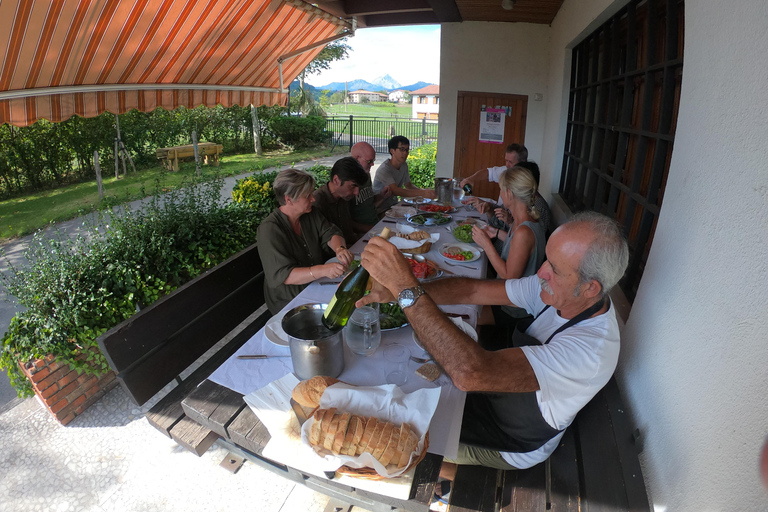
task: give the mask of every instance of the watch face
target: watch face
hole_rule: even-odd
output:
[[[401,308],[405,308],[411,306],[414,302],[414,293],[412,289],[409,288],[401,291],[398,298],[398,302]]]

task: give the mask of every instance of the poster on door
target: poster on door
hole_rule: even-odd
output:
[[[486,143],[503,144],[506,110],[501,108],[482,108],[480,116],[480,125],[479,142]]]

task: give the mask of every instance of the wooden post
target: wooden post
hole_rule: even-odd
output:
[[[201,174],[201,168],[199,160],[198,146],[198,142],[197,135],[196,131],[193,131],[191,135],[192,135],[193,148],[195,161],[196,165],[196,173],[199,177]]]
[[[118,140],[116,137],[114,140],[114,150],[115,172],[115,178],[119,180],[119,149]]]
[[[104,198],[103,187],[101,171],[99,160],[99,156],[98,151],[94,151],[94,164],[97,182],[99,197],[102,201]]]
[[[251,116],[253,128],[253,136],[255,153],[259,156],[263,156],[263,151],[260,140],[260,128],[257,110],[255,106],[251,103]],[[218,154],[217,157],[218,160]]]
[[[128,159],[129,162],[132,168],[133,173],[135,176],[136,172],[136,169],[131,157],[127,149],[121,139],[119,142],[122,151]]]
[[[120,145],[121,143],[122,145],[119,123],[119,119],[117,115],[118,114],[115,114],[117,134],[117,139]],[[122,164],[123,173],[123,177],[127,176],[126,175],[126,168],[125,157],[123,153],[121,151],[120,155]],[[118,148],[119,150],[119,145]]]

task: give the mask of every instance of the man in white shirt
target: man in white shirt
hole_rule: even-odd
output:
[[[407,263],[392,244],[377,237],[371,240],[362,255],[362,262],[376,282],[372,293],[357,303],[386,302],[396,297],[423,345],[442,367],[458,388],[467,392],[458,457],[444,464],[442,475],[452,481],[457,464],[476,464],[503,469],[524,469],[540,463],[550,456],[578,412],[609,380],[617,365],[619,350],[619,331],[614,309],[607,295],[624,273],[628,262],[628,248],[617,222],[597,213],[586,212],[576,216],[553,233],[546,247],[547,259],[536,276],[515,280],[442,279],[420,286]],[[514,334],[512,346],[495,351],[486,350],[456,327],[436,306],[449,303],[512,305],[523,308],[537,318]]]
[[[510,169],[520,162],[528,161],[528,151],[526,147],[520,144],[513,143],[507,146],[505,156],[505,164],[502,166],[497,166],[479,170],[472,175],[462,180],[460,184],[463,188],[467,183],[474,188],[478,183],[487,182],[499,182],[499,177],[504,170]],[[473,198],[472,203],[480,213],[485,213],[490,210],[492,204],[480,200],[477,198]],[[501,197],[497,203],[501,204]]]

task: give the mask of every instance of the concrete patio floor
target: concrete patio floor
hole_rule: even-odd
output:
[[[248,462],[234,475],[218,465],[229,452],[217,444],[201,457],[188,452],[151,426],[143,416],[145,408],[136,407],[119,385],[66,427],[59,425],[35,398],[28,399],[0,416],[0,512],[61,512],[218,511],[251,510],[263,512],[323,511],[329,501],[328,497]]]

